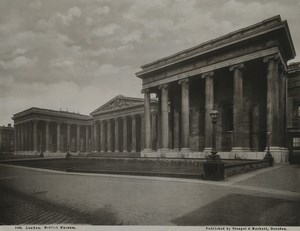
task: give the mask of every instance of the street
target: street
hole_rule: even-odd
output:
[[[155,177],[104,175],[77,173],[70,173],[8,165],[0,164],[0,199],[1,205],[0,224],[51,224],[56,223],[110,225],[256,225],[300,225],[300,166],[287,165],[258,170],[229,178],[221,182],[212,182],[193,179],[186,179]]]

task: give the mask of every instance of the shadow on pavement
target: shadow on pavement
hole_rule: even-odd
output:
[[[191,225],[195,226],[200,225],[217,225],[246,226],[300,226],[300,202],[291,201],[287,200],[246,195],[236,194],[230,194],[207,205],[175,219],[170,222],[180,226]]]
[[[0,185],[0,224],[3,225],[35,224],[79,224],[102,225],[122,225],[122,222],[117,219],[117,214],[109,204],[92,212],[85,212],[77,208],[67,206],[63,204],[60,204],[48,201],[38,198],[36,193],[31,195],[16,191],[2,185]],[[46,191],[42,191],[41,194],[47,193]]]

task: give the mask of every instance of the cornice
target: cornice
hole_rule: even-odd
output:
[[[272,32],[273,31],[278,30],[284,28],[287,39],[290,46],[290,55],[289,59],[293,59],[295,55],[295,51],[294,47],[289,30],[288,25],[286,21],[281,21],[280,15],[267,19],[261,22],[239,30],[201,44],[197,46],[187,49],[166,57],[142,66],[142,70],[136,73],[136,76],[143,79],[145,75],[172,65],[178,64],[179,63],[208,53],[243,41],[248,39]]]

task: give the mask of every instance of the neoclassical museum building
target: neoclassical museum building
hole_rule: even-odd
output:
[[[90,116],[66,111],[59,111],[37,108],[30,108],[14,115],[13,117],[15,129],[15,149],[17,154],[35,154],[42,153],[47,156],[58,156],[65,155],[66,152],[81,154],[93,152],[129,152],[134,153],[139,152],[143,149],[144,119],[144,100],[140,98],[125,97],[120,95],[114,98],[91,113]],[[153,99],[150,103],[153,116],[157,108],[157,102]]]
[[[140,153],[140,157],[181,158],[203,158],[210,152],[212,145],[212,124],[209,114],[215,106],[219,113],[216,131],[217,149],[221,158],[233,158],[262,159],[267,145],[267,133],[269,133],[269,142],[271,151],[276,163],[288,163],[288,145],[293,145],[295,138],[300,137],[299,123],[300,101],[299,88],[300,64],[287,65],[288,61],[296,57],[295,50],[287,21],[283,21],[279,15],[250,26],[144,65],[135,75],[142,80],[142,91],[145,99],[117,96],[94,111],[88,116],[70,112],[33,108],[18,113],[13,116],[15,127],[15,149],[17,154],[43,152],[49,155],[57,155],[70,151],[74,153],[105,152],[105,153],[116,152]],[[293,81],[288,80],[291,74]],[[287,91],[294,88],[293,93]],[[291,120],[291,124],[286,123]]]

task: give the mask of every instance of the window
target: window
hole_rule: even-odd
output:
[[[300,137],[294,137],[293,140],[293,147],[300,147]]]

